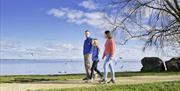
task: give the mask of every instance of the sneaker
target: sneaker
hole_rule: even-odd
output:
[[[116,83],[115,80],[111,79],[108,83]]]
[[[104,78],[105,77],[100,77],[100,80],[103,80]]]
[[[82,80],[89,80],[87,77]]]
[[[90,79],[85,82],[89,83],[92,83],[93,81],[93,79]]]
[[[107,81],[103,79],[98,82],[100,83],[102,83],[106,84],[107,82]]]

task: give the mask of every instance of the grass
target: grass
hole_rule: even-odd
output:
[[[74,88],[58,89],[54,89],[42,90],[44,89],[40,90],[33,90],[36,91],[180,91],[180,81],[173,81],[169,82],[165,82],[151,83],[140,84],[132,85],[99,85],[92,87],[86,87]],[[30,89],[29,91],[31,91]]]
[[[46,81],[56,81],[54,80],[59,81],[59,80],[64,81],[70,79],[82,79],[84,76],[84,74],[72,74],[70,75],[22,75],[6,76],[0,76],[0,83],[15,83],[30,82]],[[164,75],[180,75],[180,72],[117,72],[116,75],[116,77],[123,77],[138,76],[145,76],[152,75],[150,76],[155,75],[161,75],[159,76]]]
[[[60,80],[64,80],[62,81],[69,79],[78,79],[83,78],[83,75],[73,74],[75,75],[22,75],[8,76],[0,76],[0,83],[18,83],[27,82],[31,82],[46,81],[52,81],[56,80],[56,81]]]

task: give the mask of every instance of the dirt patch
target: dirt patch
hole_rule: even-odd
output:
[[[0,91],[26,91],[30,89],[32,90],[41,89],[50,89],[59,88],[57,89],[65,88],[82,87],[97,86],[95,85],[99,84],[97,80],[92,83],[87,83],[81,80],[77,79],[75,80],[59,81],[46,81],[40,82],[24,83],[6,83],[0,84]],[[121,84],[123,85],[128,84],[132,84],[149,83],[155,82],[168,81],[173,81],[180,80],[180,75],[174,75],[170,76],[141,76],[125,77],[120,77],[116,78],[116,84]]]

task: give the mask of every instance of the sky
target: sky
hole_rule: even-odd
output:
[[[100,11],[107,2],[108,0],[105,3],[104,0],[0,0],[0,55],[1,59],[83,59],[83,43],[85,38],[84,35],[84,31],[87,30],[91,31],[91,38],[98,38],[101,49],[100,58],[103,52],[104,48],[105,39],[103,33],[106,30],[111,27],[103,17],[104,13]],[[135,40],[131,40],[125,45],[117,45],[116,58],[122,57],[124,59],[135,59],[139,60],[146,56],[156,56],[167,60],[167,57],[162,55],[159,52],[155,51],[157,49],[149,48],[146,52],[142,52],[143,42]],[[144,16],[148,18],[148,15]]]

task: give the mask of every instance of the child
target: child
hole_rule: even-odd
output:
[[[101,78],[103,77],[103,76],[97,68],[98,63],[99,61],[98,54],[99,56],[100,49],[98,45],[98,39],[93,39],[92,42],[93,47],[92,50],[92,59],[93,63],[91,69],[90,79],[88,80],[92,81],[92,77],[94,73],[95,70],[97,73],[97,75],[98,73]]]

